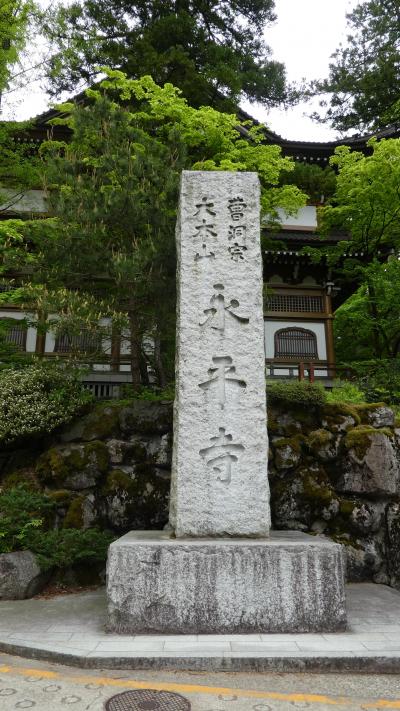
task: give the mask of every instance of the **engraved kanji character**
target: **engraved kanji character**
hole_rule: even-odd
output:
[[[216,237],[217,233],[213,229],[215,225],[211,223],[207,224],[207,220],[203,219],[201,224],[195,226],[198,231],[192,236],[196,238],[198,237],[205,241],[209,237]]]
[[[225,298],[223,294],[224,288],[223,284],[215,284],[214,288],[217,293],[212,296],[210,300],[211,307],[204,310],[203,312],[206,316],[205,321],[198,323],[201,327],[212,321],[211,328],[224,332],[225,328],[225,313],[229,314],[234,319],[241,323],[245,324],[249,323],[249,318],[240,315],[234,312],[240,305],[239,301],[235,299],[230,300],[229,305],[225,305]]]
[[[210,438],[211,445],[199,451],[200,456],[206,461],[207,467],[211,468],[217,475],[218,480],[225,483],[230,483],[232,475],[232,464],[238,461],[238,455],[246,448],[241,444],[233,443],[233,438],[231,434],[226,434],[225,428],[221,427],[219,430],[219,435]]]
[[[229,227],[228,236],[229,241],[234,240],[242,240],[244,243],[246,239],[246,227],[242,225],[238,225],[236,226],[231,226]]]
[[[199,217],[202,219],[207,219],[207,215],[215,216],[217,214],[211,208],[215,207],[213,202],[207,202],[208,198],[204,195],[201,202],[196,204],[197,211],[192,215],[195,217]]]
[[[246,388],[246,382],[236,377],[226,377],[231,376],[236,373],[236,367],[232,365],[232,358],[229,356],[214,356],[212,360],[215,366],[208,369],[209,380],[199,384],[199,387],[204,390],[216,390],[219,405],[223,408],[226,401],[226,385],[227,383],[238,389],[242,389]]]
[[[196,261],[206,258],[209,258],[214,259],[215,257],[215,253],[211,251],[208,252],[207,249],[208,249],[206,244],[204,242],[202,245],[202,253],[196,253],[194,259]]]
[[[232,246],[228,248],[228,250],[231,256],[231,259],[235,261],[236,262],[245,260],[244,253],[247,249],[246,245],[241,245],[236,242]]]
[[[235,197],[237,198],[232,198],[228,200],[228,208],[231,214],[232,220],[236,222],[240,220],[244,217],[244,213],[247,207],[247,205],[241,197]]]

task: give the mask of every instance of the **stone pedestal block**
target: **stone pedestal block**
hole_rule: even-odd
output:
[[[108,630],[117,633],[225,634],[230,633],[289,632],[331,632],[345,629],[346,624],[344,569],[341,546],[321,537],[316,537],[297,532],[272,532],[270,539],[174,539],[169,533],[157,531],[129,532],[110,546],[108,561]]]

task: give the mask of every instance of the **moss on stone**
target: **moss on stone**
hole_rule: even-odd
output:
[[[19,469],[6,475],[1,481],[1,488],[5,490],[19,486],[24,484],[24,487],[33,491],[41,490],[34,472],[32,469]]]
[[[339,506],[339,512],[342,516],[349,517],[351,516],[353,512],[356,507],[356,502],[348,499],[340,499]]]
[[[332,434],[328,431],[324,429],[313,430],[308,436],[307,439],[307,443],[310,447],[310,448],[314,449],[318,447],[323,447],[329,445],[332,439]]]
[[[73,494],[69,491],[65,489],[58,490],[48,491],[47,494],[58,506],[63,506],[68,505],[70,501]]]
[[[113,469],[107,476],[106,480],[102,488],[102,494],[105,496],[113,495],[118,492],[125,491],[128,493],[133,493],[135,489],[135,481],[131,479],[127,473],[119,469]]]
[[[359,540],[355,538],[348,533],[347,532],[343,533],[333,532],[330,536],[333,541],[340,544],[357,549],[362,549],[362,544],[361,546]]]
[[[71,445],[61,448],[53,448],[44,453],[39,459],[36,466],[36,472],[40,480],[45,484],[62,486],[66,479],[79,473],[83,473],[89,467],[92,473],[97,471],[103,474],[107,471],[109,460],[109,453],[105,443],[98,441],[91,442],[79,445]]]
[[[371,436],[387,436],[393,439],[394,433],[389,427],[377,429],[369,425],[359,425],[348,431],[344,439],[344,445],[347,450],[353,450],[360,461],[366,456],[367,452],[371,445]]]
[[[84,501],[84,496],[81,495],[74,498],[70,504],[64,519],[63,524],[63,528],[69,528],[82,529],[84,526],[84,513],[83,509]]]
[[[361,424],[361,419],[356,409],[356,405],[351,405],[347,403],[332,402],[324,406],[322,413],[322,420],[326,428],[334,434],[335,434],[342,429],[346,422],[345,429],[348,430],[355,425]],[[346,421],[352,418],[353,422],[349,421],[347,425]]]
[[[316,504],[321,504],[325,505],[330,504],[333,499],[337,498],[335,492],[331,486],[329,480],[323,481],[317,479],[313,473],[308,473],[303,478],[304,497],[310,502],[314,502]]]
[[[362,424],[368,424],[368,417],[370,413],[375,411],[377,408],[388,407],[386,403],[381,402],[379,403],[367,403],[353,404],[355,409],[360,418]]]
[[[110,437],[118,431],[119,419],[119,414],[124,404],[118,404],[112,405],[103,403],[95,407],[95,408],[85,420],[82,435],[82,439],[87,441],[94,440],[101,440]]]
[[[106,446],[103,442],[99,441],[94,441],[89,443],[84,446],[84,457],[85,465],[95,459],[96,467],[101,473],[105,473],[107,471],[109,463],[109,454],[108,450]]]

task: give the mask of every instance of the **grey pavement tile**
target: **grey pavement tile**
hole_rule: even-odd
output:
[[[303,651],[320,650],[321,652],[330,651],[336,651],[340,652],[343,651],[362,652],[366,650],[366,646],[361,641],[355,640],[350,640],[346,643],[343,641],[330,641],[324,640],[320,642],[309,642],[307,641],[297,642],[299,649]]]
[[[109,641],[104,639],[100,641],[99,640],[95,650],[112,652],[125,650],[134,652],[139,651],[144,651],[148,650],[157,651],[157,650],[162,651],[165,643],[162,641],[140,640],[136,639],[132,641],[122,639],[117,641]]]
[[[292,651],[299,654],[299,648],[295,642],[278,642],[275,644],[270,644],[264,642],[257,645],[253,644],[235,643],[231,643],[231,648],[233,652],[242,652],[245,654],[254,654],[252,653],[268,654],[272,653],[278,655],[282,651]]]
[[[71,641],[72,634],[52,633],[45,632],[41,633],[34,633],[36,634],[29,633],[25,633],[13,634],[9,637],[13,640],[37,641],[40,642],[59,642],[63,643],[66,642]]]
[[[211,642],[216,641],[223,641],[232,642],[245,640],[252,641],[260,641],[264,635],[260,634],[241,634],[223,635],[212,634],[208,635],[198,635],[197,637],[198,641],[206,645]]]
[[[353,639],[357,638],[357,640],[362,641],[365,639],[369,639],[384,640],[388,636],[381,632],[362,631],[357,633],[351,632],[341,633],[335,634],[323,634],[324,638],[328,640],[334,640],[338,641],[342,640],[346,642],[346,640]]]
[[[375,640],[365,640],[364,644],[367,649],[377,651],[398,651],[400,654],[400,640],[396,641],[387,640],[383,642]]]
[[[167,643],[166,641],[164,648],[165,651],[170,651],[171,653],[178,654],[180,653],[189,656],[193,655],[191,654],[197,655],[198,650],[206,650],[212,652],[221,653],[224,651],[230,651],[230,643],[228,642],[218,643],[220,642],[214,642],[207,644],[189,644]]]

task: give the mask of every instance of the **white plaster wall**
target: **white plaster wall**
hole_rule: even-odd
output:
[[[285,211],[281,208],[277,210],[282,227],[283,228],[307,228],[312,230],[317,228],[317,215],[315,206],[306,206],[300,209],[295,216],[288,216]]]
[[[265,350],[266,358],[274,358],[274,338],[276,331],[285,328],[290,328],[297,327],[309,330],[315,333],[317,338],[318,358],[320,360],[326,360],[327,358],[325,327],[324,322],[286,321],[272,321],[265,318]]]

